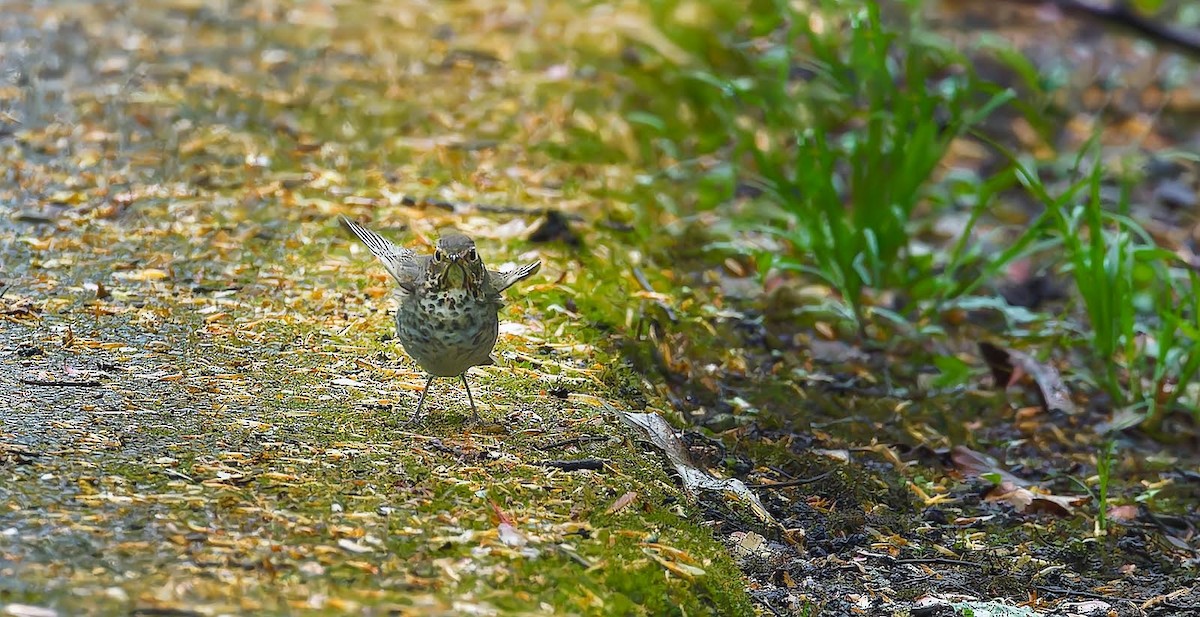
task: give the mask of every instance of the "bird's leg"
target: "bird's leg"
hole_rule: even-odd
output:
[[[468,396],[468,399],[472,410],[474,423],[480,423],[481,419],[477,411],[473,399],[467,380],[465,372],[460,375]]]
[[[408,421],[407,424],[415,423],[420,417],[423,406],[427,395],[435,376],[434,375],[430,375],[422,391],[416,411]]]

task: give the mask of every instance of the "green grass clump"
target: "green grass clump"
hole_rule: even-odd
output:
[[[1036,126],[1046,125],[1037,101],[1048,86],[1028,61],[988,39],[981,46],[1014,72],[1019,86],[1032,93],[1026,100],[975,75],[970,60],[924,28],[915,16],[919,2],[892,6],[825,0],[800,10],[788,1],[760,1],[741,8],[725,2],[699,4],[682,0],[659,0],[649,3],[650,20],[665,39],[635,38],[620,74],[628,87],[620,99],[645,166],[660,165],[661,173],[634,190],[655,224],[655,208],[680,218],[715,210],[734,239],[708,246],[755,254],[760,272],[792,271],[823,281],[838,293],[835,311],[861,326],[870,316],[905,319],[871,303],[875,290],[900,290],[927,312],[981,299],[968,297],[987,285],[1013,260],[1035,254],[1054,258],[1050,267],[1071,277],[1089,324],[1089,361],[1082,371],[1110,397],[1113,408],[1153,429],[1169,409],[1188,407],[1200,361],[1194,274],[1173,254],[1158,247],[1130,215],[1127,190],[1115,205],[1100,202],[1100,184],[1112,181],[1098,164],[1089,172],[1082,163],[1089,147],[1044,182],[1040,165],[976,130],[998,107],[1009,106]],[[1044,212],[1000,251],[987,256],[967,238],[998,195],[1021,189],[1045,206]],[[923,253],[913,249],[914,222],[931,219],[952,203],[968,206],[970,215],[957,243],[945,250]],[[1007,157],[1009,165],[986,178],[945,166],[953,142],[964,137],[979,139]],[[1051,189],[1067,172],[1067,189]],[[938,332],[935,323],[920,332]]]
[[[798,270],[818,277],[838,292],[850,316],[861,322],[866,290],[895,288],[930,289],[916,285],[931,273],[932,259],[909,251],[910,223],[921,206],[932,205],[925,192],[953,142],[1012,97],[1010,92],[993,88],[975,79],[968,62],[951,47],[904,18],[885,18],[877,4],[828,1],[801,12],[788,2],[757,2],[748,10],[733,11],[732,3],[709,4],[701,11],[688,2],[663,0],[651,4],[655,23],[673,44],[671,54],[644,44],[638,66],[625,72],[637,93],[626,98],[627,118],[640,139],[641,153],[672,177],[683,171],[695,183],[692,206],[699,209],[731,203],[739,192],[756,194],[747,212],[728,212],[740,230],[771,233],[780,246],[758,252],[762,269]],[[686,215],[686,207],[668,206]]]
[[[1087,188],[1087,196],[1078,204],[1045,198],[1058,207],[1051,208],[1053,223],[1065,250],[1066,264],[1089,319],[1091,348],[1094,352],[1096,381],[1112,398],[1114,408],[1132,412],[1128,417],[1154,430],[1165,413],[1181,402],[1200,368],[1200,330],[1195,326],[1200,315],[1200,303],[1195,294],[1197,277],[1174,253],[1158,247],[1138,222],[1129,217],[1129,183],[1123,184],[1115,212],[1105,209],[1100,195],[1104,177],[1098,164],[1087,177],[1075,186]]]
[[[1078,153],[1071,174],[1077,179],[1062,190],[1053,191],[1033,166],[997,144],[997,148],[1009,159],[1020,183],[1032,197],[1047,208],[1005,255],[1025,251],[1031,246],[1061,252],[1059,266],[1072,281],[1089,324],[1084,339],[1087,376],[1110,397],[1110,406],[1115,412],[1113,428],[1139,425],[1156,433],[1166,413],[1180,408],[1200,417],[1195,389],[1200,365],[1200,300],[1196,295],[1198,274],[1174,253],[1157,246],[1150,234],[1130,214],[1132,177],[1119,178],[1115,203],[1109,203],[1102,190],[1112,181],[1090,146]]]
[[[772,142],[746,138],[740,146],[753,157],[755,172],[768,200],[778,209],[768,228],[787,241],[793,252],[781,254],[779,266],[813,273],[837,290],[861,322],[863,290],[905,287],[930,275],[930,261],[917,259],[909,250],[909,224],[925,196],[925,190],[952,142],[1007,98],[1007,92],[993,95],[976,104],[980,91],[968,73],[954,70],[965,65],[947,48],[913,30],[895,31],[884,25],[877,5],[872,4],[848,15],[847,23],[826,35],[805,28],[797,34],[808,42],[811,55],[805,60],[815,71],[808,105],[789,114],[765,114],[765,124]],[[764,89],[783,87],[772,79]],[[797,257],[804,255],[814,262],[811,266]]]

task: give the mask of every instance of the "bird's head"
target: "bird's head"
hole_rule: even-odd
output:
[[[441,237],[436,243],[429,271],[429,275],[438,289],[464,288],[476,294],[482,288],[486,270],[476,250],[473,240],[461,234],[451,234]]]

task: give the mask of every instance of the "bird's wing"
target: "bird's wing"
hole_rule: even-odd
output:
[[[506,272],[500,272],[492,270],[488,270],[488,277],[494,290],[498,293],[510,287],[514,284],[531,276],[539,271],[541,264],[539,260]]]
[[[377,233],[365,228],[344,216],[340,218],[342,225],[348,229],[360,240],[365,244],[373,255],[380,260],[391,275],[402,285],[411,285],[416,278],[418,267],[415,252],[398,246]]]

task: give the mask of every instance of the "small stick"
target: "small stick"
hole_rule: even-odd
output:
[[[894,559],[891,563],[900,564],[919,564],[928,565],[932,564],[943,565],[951,565],[978,568],[985,568],[990,567],[986,564],[977,563],[968,561],[945,558],[912,558],[908,559]]]
[[[524,215],[547,215],[554,210],[547,208],[524,208],[513,206],[494,205],[463,202],[454,202],[405,196],[401,198],[401,203],[406,206],[413,207],[424,205],[452,212],[467,210],[473,210],[497,214]],[[583,219],[580,215],[572,213],[557,212],[567,220],[578,221]]]
[[[639,268],[633,266],[632,271],[635,278],[644,291],[653,294],[657,294],[656,290],[652,287],[645,275]],[[671,307],[661,300],[656,299],[655,302],[665,313],[669,320],[673,323],[677,323],[677,318]]]
[[[547,445],[535,446],[539,450],[548,450],[560,448],[573,445],[579,445],[599,441],[606,441],[609,437],[602,435],[587,435],[582,435],[558,441]]]
[[[1143,16],[1132,7],[1128,1],[1120,1],[1104,4],[1091,0],[1008,0],[1016,4],[1031,5],[1049,4],[1056,7],[1066,15],[1086,18],[1121,29],[1126,30],[1161,47],[1196,58],[1200,58],[1200,32],[1168,24],[1160,23]]]
[[[770,489],[792,487],[816,482],[832,475],[834,471],[829,471],[810,478],[804,478],[774,483],[761,483],[747,485],[751,488],[762,489]]]
[[[48,386],[77,387],[97,387],[102,384],[96,380],[80,381],[56,381],[20,378],[20,382],[27,385]]]
[[[565,471],[588,470],[602,470],[608,461],[604,459],[598,459],[590,458],[588,459],[564,460],[553,460],[543,461],[538,464],[542,466],[557,468]]]

